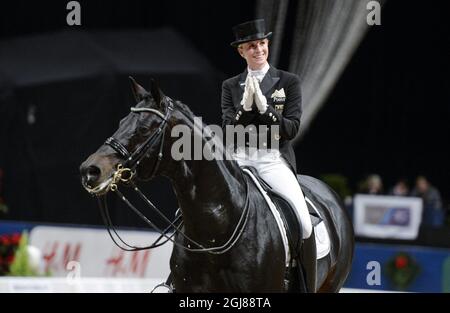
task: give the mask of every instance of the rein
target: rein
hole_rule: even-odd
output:
[[[169,103],[165,116],[158,110],[147,108],[140,108],[132,107],[130,111],[138,113],[145,112],[154,113],[163,120],[157,130],[140,146],[132,153],[116,139],[112,137],[108,138],[105,143],[115,150],[118,154],[124,158],[126,162],[117,165],[117,169],[111,178],[96,188],[91,189],[90,192],[94,194],[105,187],[107,192],[111,191],[115,192],[126,205],[146,223],[154,229],[158,231],[161,235],[151,245],[142,247],[133,246],[126,243],[117,232],[111,220],[108,209],[106,195],[97,197],[102,218],[109,234],[114,243],[121,249],[127,251],[136,251],[155,248],[161,246],[169,241],[173,242],[173,244],[187,251],[194,252],[207,252],[213,254],[223,254],[230,250],[236,243],[241,236],[247,223],[249,214],[249,197],[247,177],[244,175],[246,186],[246,198],[243,211],[233,232],[227,241],[222,246],[206,247],[188,236],[181,229],[182,225],[181,214],[177,216],[174,221],[170,221],[142,192],[134,183],[133,179],[136,175],[136,168],[149,151],[157,142],[160,138],[158,156],[154,166],[150,177],[154,177],[163,156],[164,136],[167,125],[174,106],[172,100],[168,96]],[[141,212],[118,190],[119,183],[131,185],[134,190],[145,203],[159,214],[169,225],[164,231],[158,227]],[[176,233],[184,237],[189,243],[186,245],[176,242],[173,238]],[[118,243],[114,237],[113,232],[117,238],[125,247]],[[175,229],[173,233],[168,235],[171,229]],[[164,242],[160,242],[162,238],[165,238]],[[196,248],[191,248],[192,243]]]

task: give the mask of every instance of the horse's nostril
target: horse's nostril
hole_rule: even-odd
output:
[[[99,176],[100,174],[100,169],[96,166],[89,166],[87,170],[87,174],[90,175],[95,176]]]
[[[96,182],[99,178],[101,174],[101,170],[96,166],[92,166],[92,165],[88,167],[87,167],[84,174],[85,182],[88,184]]]

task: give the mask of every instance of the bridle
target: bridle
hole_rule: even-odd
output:
[[[125,160],[122,164],[118,164],[116,170],[113,174],[104,184],[87,190],[94,195],[101,189],[106,188],[107,192],[112,191],[116,193],[122,201],[145,222],[161,234],[151,245],[143,247],[138,247],[127,244],[120,236],[115,229],[110,217],[107,205],[106,193],[105,195],[97,197],[101,214],[109,234],[114,243],[123,250],[128,251],[136,251],[155,248],[160,246],[169,241],[185,250],[192,252],[207,252],[213,254],[222,254],[230,250],[238,240],[244,231],[249,215],[249,196],[247,179],[244,174],[246,186],[246,198],[243,211],[235,228],[232,234],[226,242],[222,246],[206,247],[186,235],[181,229],[182,223],[181,218],[181,214],[176,215],[175,220],[171,221],[148,199],[134,183],[133,179],[136,175],[136,169],[144,157],[146,157],[149,150],[159,142],[159,151],[150,178],[154,177],[158,169],[163,156],[164,137],[169,120],[174,109],[174,104],[172,98],[166,97],[169,103],[165,115],[156,109],[141,107],[132,107],[130,112],[140,113],[145,112],[154,114],[163,119],[157,130],[138,147],[134,152],[130,153],[126,147],[118,140],[113,137],[109,137],[104,143],[109,146]],[[158,227],[136,208],[120,191],[118,187],[120,183],[131,185],[135,191],[143,201],[160,215],[169,225],[164,231]],[[189,242],[186,246],[175,241],[173,237],[177,232]],[[116,235],[117,239],[123,243],[126,247],[119,244],[114,237],[112,232]],[[174,228],[173,234],[167,234]],[[197,248],[191,248],[192,243]],[[162,238],[166,239],[162,242],[160,242]]]
[[[150,178],[154,176],[158,168],[163,156],[163,149],[165,132],[168,122],[173,110],[173,100],[169,98],[169,104],[167,108],[165,116],[159,111],[155,109],[140,107],[142,108],[134,107],[131,108],[131,112],[139,113],[144,112],[153,113],[160,117],[162,121],[157,130],[148,138],[132,153],[129,152],[126,147],[113,137],[109,137],[104,143],[114,149],[125,161],[123,164],[119,164],[116,172],[113,178],[113,183],[110,188],[117,188],[117,184],[119,181],[124,182],[131,181],[136,172],[136,168],[147,154],[149,149],[160,139],[158,156],[152,171]]]

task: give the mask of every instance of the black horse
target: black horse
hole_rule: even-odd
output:
[[[181,292],[273,292],[296,291],[293,283],[288,291],[285,283],[286,275],[286,264],[284,246],[276,221],[261,194],[234,160],[177,160],[171,156],[171,148],[176,139],[171,136],[171,129],[178,125],[183,125],[192,131],[192,135],[203,130],[194,125],[194,116],[187,106],[164,95],[153,81],[150,94],[132,79],[133,92],[138,103],[120,123],[119,127],[112,137],[80,166],[83,186],[90,192],[100,197],[110,191],[115,191],[120,181],[148,180],[162,174],[170,179],[177,197],[183,220],[182,232],[177,232],[170,263],[175,290]],[[340,199],[326,184],[312,177],[300,176],[300,181],[304,192],[319,210],[331,238],[331,247],[329,255],[317,261],[317,292],[339,292],[350,270],[354,245],[353,230]],[[125,167],[133,169],[121,176],[116,174]],[[298,276],[291,274],[290,280],[295,280]],[[203,135],[203,144],[207,142]]]

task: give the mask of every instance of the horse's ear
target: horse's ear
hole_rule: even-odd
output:
[[[131,83],[133,94],[136,101],[138,103],[150,94],[144,89],[144,88],[135,81],[133,77],[129,76]]]
[[[161,107],[161,104],[165,96],[159,87],[159,86],[156,81],[152,78],[150,84],[151,82],[151,94],[155,102],[158,107]]]

